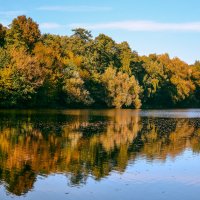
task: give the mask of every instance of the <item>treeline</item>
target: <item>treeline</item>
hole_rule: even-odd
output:
[[[19,16],[13,20],[9,27],[5,27],[0,24],[0,107],[108,107],[114,107],[118,108],[125,107],[135,108],[190,107],[200,107],[200,62],[198,61],[193,65],[189,65],[178,58],[171,59],[168,54],[159,55],[153,54],[146,56],[139,56],[136,52],[132,50],[127,42],[117,43],[111,38],[103,34],[98,35],[96,38],[92,38],[91,32],[81,28],[74,29],[72,36],[63,36],[48,34],[41,34],[38,24],[31,19],[24,16]]]

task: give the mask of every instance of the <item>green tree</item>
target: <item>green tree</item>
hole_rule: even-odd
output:
[[[113,39],[103,34],[101,34],[95,38],[94,43],[94,60],[96,61],[95,65],[97,72],[102,73],[111,65],[115,66],[116,68],[120,68],[121,65],[119,55],[119,49],[117,46],[117,45]]]

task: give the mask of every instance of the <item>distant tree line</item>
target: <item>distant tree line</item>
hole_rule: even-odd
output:
[[[107,107],[124,108],[128,107],[133,108],[145,108],[200,107],[200,62],[196,61],[193,65],[189,65],[178,58],[171,59],[168,54],[143,56],[139,56],[136,51],[132,50],[127,42],[117,43],[111,38],[103,34],[99,34],[96,38],[93,38],[90,31],[80,28],[74,29],[72,36],[63,36],[48,34],[41,34],[38,24],[31,19],[24,16],[17,16],[7,28],[0,24],[0,107],[75,107]]]

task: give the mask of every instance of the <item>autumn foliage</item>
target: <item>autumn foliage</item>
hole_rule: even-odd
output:
[[[193,65],[189,65],[178,58],[170,58],[168,54],[159,55],[153,54],[146,56],[139,56],[136,51],[131,50],[127,42],[117,43],[111,38],[103,34],[98,35],[96,38],[92,38],[91,32],[81,28],[74,29],[72,36],[63,36],[48,34],[41,34],[38,24],[31,19],[24,16],[19,16],[13,20],[9,27],[5,27],[0,24],[0,107],[84,107],[88,106],[99,107],[112,107],[121,108],[128,107],[132,108],[167,107],[199,107],[200,103],[200,64],[197,60]]]

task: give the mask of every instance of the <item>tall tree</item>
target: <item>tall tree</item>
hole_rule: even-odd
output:
[[[103,73],[106,69],[107,68],[111,65],[116,66],[114,67],[119,68],[121,65],[119,55],[119,49],[117,46],[117,45],[113,39],[103,34],[101,34],[95,38],[94,43],[94,55],[96,63],[96,68],[99,73]]]
[[[32,18],[27,18],[27,17],[23,15],[24,16],[19,16],[13,20],[9,27],[10,27],[7,32],[7,36],[6,38],[9,45],[13,45],[17,47],[23,46],[29,50],[32,50],[34,46],[34,45],[39,39],[41,35],[38,24],[31,19]]]

